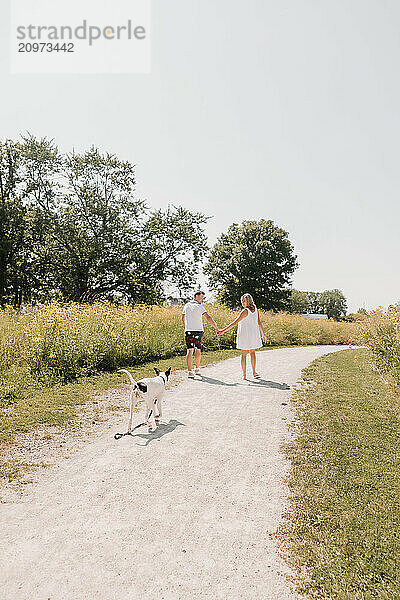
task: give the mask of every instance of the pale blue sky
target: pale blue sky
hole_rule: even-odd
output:
[[[3,0],[0,9],[1,57],[1,93],[0,136],[15,138],[24,131],[54,138],[62,150],[83,149],[95,144],[137,164],[138,193],[156,208],[177,203],[213,216],[208,225],[210,243],[233,222],[249,219],[270,218],[288,231],[301,263],[294,277],[294,287],[304,290],[342,289],[353,311],[362,305],[371,308],[400,300],[398,269],[400,253],[399,219],[400,61],[400,4],[395,0],[246,0],[153,0],[152,71],[150,75],[10,75],[8,60],[8,6]]]

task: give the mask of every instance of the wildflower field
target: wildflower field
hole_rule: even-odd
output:
[[[362,328],[362,336],[371,351],[378,369],[383,376],[389,379],[396,384],[400,384],[400,310],[395,308],[391,308],[386,311],[380,309],[372,312]]]
[[[0,452],[14,441],[16,435],[34,431],[41,426],[63,426],[79,418],[79,407],[90,401],[101,391],[123,384],[123,379],[115,373],[116,369],[128,366],[136,378],[150,375],[153,366],[173,366],[174,371],[185,367],[185,348],[181,313],[182,307],[138,306],[134,308],[103,303],[89,305],[77,304],[60,305],[55,303],[47,306],[26,308],[22,313],[11,309],[0,311]],[[299,316],[285,314],[260,313],[268,339],[267,346],[330,344],[357,344],[359,328],[355,323],[340,323],[332,321],[312,321]],[[234,329],[219,337],[206,321],[203,365],[236,355]],[[238,313],[222,306],[210,306],[206,307],[220,328],[234,319]],[[18,477],[21,466],[0,459],[0,479],[12,479]]]
[[[185,353],[180,307],[140,306],[134,308],[101,303],[89,305],[72,304],[64,306],[55,304],[28,310],[24,313],[8,310],[0,312],[0,373],[2,377],[15,366],[25,366],[30,375],[45,384],[60,381],[66,382],[102,371],[113,371],[119,367],[136,365]],[[356,324],[321,320],[309,320],[297,315],[261,313],[261,317],[266,333],[268,346],[332,344],[356,344],[359,340],[359,329]],[[205,350],[233,348],[235,344],[235,331],[231,330],[222,336],[217,336],[212,328],[206,323]],[[237,312],[221,306],[209,306],[208,310],[220,327],[234,320]]]

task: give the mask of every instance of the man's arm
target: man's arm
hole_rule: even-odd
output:
[[[216,331],[218,331],[218,327],[212,317],[206,312],[203,313],[203,314],[211,325],[215,328]]]

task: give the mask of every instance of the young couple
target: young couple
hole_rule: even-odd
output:
[[[185,328],[185,338],[187,349],[187,357],[188,377],[193,378],[200,373],[200,366],[202,343],[204,333],[203,328],[203,315],[209,321],[219,335],[238,325],[236,341],[236,347],[241,350],[241,365],[243,373],[243,379],[246,379],[246,366],[247,352],[249,352],[253,374],[256,378],[260,377],[256,370],[256,357],[255,350],[262,347],[262,341],[266,343],[266,338],[257,309],[251,295],[247,293],[240,298],[243,309],[235,320],[223,329],[219,329],[213,319],[207,312],[202,303],[205,297],[204,292],[198,291],[194,294],[194,298],[183,307],[182,318]],[[193,351],[194,353],[195,368],[193,372]]]

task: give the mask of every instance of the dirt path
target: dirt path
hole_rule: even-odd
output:
[[[287,568],[280,558],[274,537],[285,503],[287,489],[283,481],[289,467],[280,451],[281,444],[288,437],[287,424],[291,417],[289,401],[293,386],[300,377],[300,371],[318,356],[344,348],[328,346],[272,350],[257,354],[262,382],[240,382],[239,358],[234,358],[202,370],[202,379],[183,382],[166,395],[164,423],[154,434],[143,432],[115,441],[108,426],[70,458],[42,472],[37,483],[20,499],[0,506],[1,530],[0,588],[2,600],[185,600],[289,600],[295,598],[285,576]],[[124,415],[117,430],[126,430]]]

